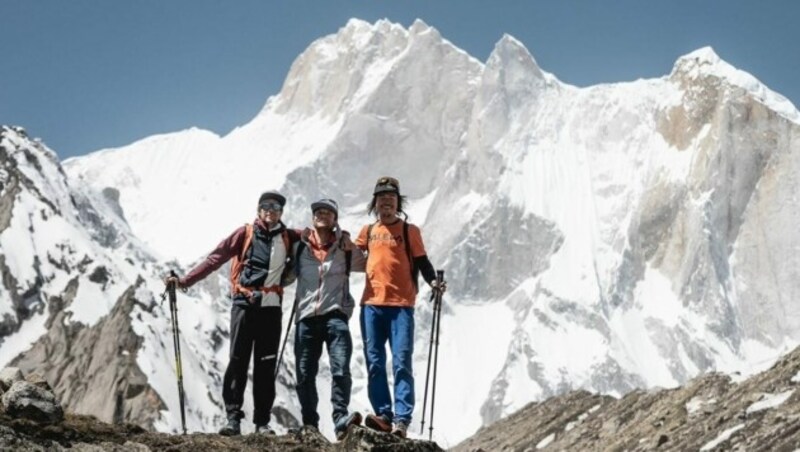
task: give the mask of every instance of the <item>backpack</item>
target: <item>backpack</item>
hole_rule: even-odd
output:
[[[239,285],[239,279],[245,263],[247,253],[251,247],[254,235],[254,225],[249,223],[245,225],[245,237],[242,249],[239,255],[233,256],[230,275],[232,297],[238,293],[242,293],[249,297],[254,289]],[[292,243],[298,242],[300,238],[296,231],[284,228],[281,232],[281,236],[287,253],[287,261],[285,264],[289,269],[292,265],[291,252]],[[264,290],[267,292],[274,291],[280,295],[284,294],[282,285],[277,285],[264,288],[254,288]]]
[[[404,220],[403,227],[403,237],[406,253],[411,269],[411,277],[415,290],[419,291],[418,284],[418,280],[419,270],[416,265],[412,256],[409,238],[409,223]],[[374,226],[379,223],[378,222],[368,225],[367,234],[367,245],[368,249],[371,242],[371,233]],[[369,258],[368,254],[367,258]]]

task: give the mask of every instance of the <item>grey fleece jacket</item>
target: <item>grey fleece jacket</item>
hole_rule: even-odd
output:
[[[305,236],[301,239],[304,244],[301,254],[297,256],[297,251],[300,241],[293,246],[292,254],[298,257],[294,264],[296,268],[297,276],[296,296],[297,310],[296,321],[315,316],[323,315],[338,310],[350,317],[354,311],[355,302],[349,291],[349,278],[346,272],[346,252],[340,247],[341,231],[337,228],[335,232],[337,240],[329,250],[323,263],[313,254],[312,245]],[[366,258],[363,253],[354,251],[351,258],[351,271],[365,271]]]

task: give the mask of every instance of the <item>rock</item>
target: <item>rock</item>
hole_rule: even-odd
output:
[[[291,434],[298,443],[313,447],[319,450],[321,450],[331,445],[327,438],[317,429],[312,427],[304,426],[300,428],[290,430]]]
[[[389,450],[398,452],[403,451],[439,451],[443,450],[434,442],[405,439],[386,433],[382,433],[358,426],[351,426],[345,439],[338,444],[339,448],[346,451],[360,451]]]
[[[151,448],[139,443],[129,441],[123,444],[119,444],[111,442],[102,442],[97,444],[81,443],[75,444],[69,449],[73,451],[90,452],[148,452],[152,450]]]
[[[750,452],[769,452],[777,450],[796,450],[800,440],[800,400],[788,384],[800,373],[800,347],[785,356],[770,369],[737,382],[722,374],[707,374],[690,381],[684,387],[647,391],[634,391],[621,398],[614,398],[575,391],[527,405],[517,412],[480,430],[472,437],[454,446],[450,450],[466,452],[497,450],[524,450],[532,444],[538,444],[554,431],[560,432],[547,446],[547,450],[605,450],[622,451],[663,450],[676,451],[710,449],[715,450],[746,450]]]
[[[227,437],[212,433],[197,432],[186,435],[180,435],[147,431],[132,424],[107,424],[91,416],[67,413],[63,421],[57,424],[43,425],[23,419],[0,415],[0,450],[14,450],[58,452],[65,450],[92,452],[108,451],[121,452],[143,452],[153,450],[169,450],[175,452],[193,452],[206,450],[247,452],[278,451],[350,452],[355,451],[415,452],[442,451],[436,443],[411,439],[402,439],[386,433],[380,433],[357,426],[351,427],[346,440],[333,444],[316,429],[304,427],[285,435],[269,435],[249,434],[233,437]],[[28,382],[21,382],[16,385],[24,385],[41,390]]]
[[[5,367],[0,373],[0,387],[3,391],[7,391],[16,381],[24,380],[24,377],[20,369],[16,367]]]
[[[46,448],[20,437],[13,429],[6,426],[0,426],[0,450],[27,451],[39,451],[43,452],[47,450]],[[50,449],[54,451],[59,449]]]
[[[26,376],[24,380],[48,391],[52,391],[52,388],[44,377],[37,373],[31,373]]]
[[[3,404],[5,407],[5,411],[9,416],[28,419],[43,423],[56,423],[62,421],[64,416],[62,408],[52,392],[34,384],[26,381],[16,381],[11,387],[2,397]]]

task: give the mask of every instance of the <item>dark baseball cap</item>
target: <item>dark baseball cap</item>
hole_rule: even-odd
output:
[[[277,201],[283,208],[286,203],[286,198],[282,195],[276,191],[267,191],[262,193],[259,199],[258,204],[259,206],[266,201],[272,200]]]
[[[325,209],[333,212],[338,217],[338,205],[334,199],[325,198],[312,203],[311,206],[312,213],[313,213],[320,209]]]
[[[399,182],[396,178],[385,176],[381,177],[377,180],[373,194],[376,195],[383,193],[391,192],[395,193],[399,196],[400,192],[399,187]]]

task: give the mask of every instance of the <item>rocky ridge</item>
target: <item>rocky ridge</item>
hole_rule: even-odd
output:
[[[235,437],[226,437],[215,434],[201,433],[178,435],[150,432],[137,425],[126,422],[105,423],[92,416],[69,413],[65,415],[48,382],[39,374],[33,372],[24,377],[19,368],[7,367],[0,372],[0,391],[2,403],[0,407],[0,450],[51,451],[71,450],[90,451],[134,451],[138,452],[154,450],[187,451],[205,450],[226,451],[375,451],[424,452],[442,450],[436,443],[399,438],[390,434],[378,433],[359,426],[352,426],[344,440],[338,443],[331,443],[316,429],[302,428],[280,436],[251,434]]]
[[[635,390],[619,399],[582,391],[575,391],[537,403],[533,403],[488,427],[482,428],[473,436],[454,447],[454,451],[592,450],[619,451],[671,450],[675,451],[702,450],[792,451],[800,447],[800,395],[797,390],[800,385],[800,347],[781,359],[770,369],[739,382],[726,375],[713,373],[696,378],[679,388],[666,390]]]

